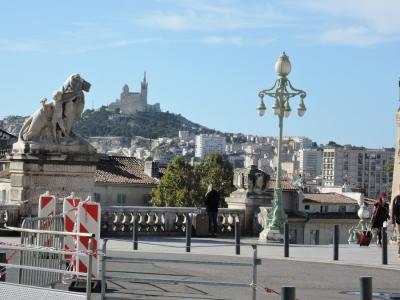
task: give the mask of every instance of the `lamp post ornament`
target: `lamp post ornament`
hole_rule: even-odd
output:
[[[274,113],[278,118],[279,122],[278,155],[278,159],[276,177],[276,182],[274,190],[273,208],[269,211],[264,229],[260,234],[260,239],[275,241],[281,241],[283,238],[283,232],[284,224],[287,220],[287,216],[283,209],[281,181],[281,161],[282,143],[283,121],[284,118],[289,116],[291,111],[289,100],[294,97],[300,96],[300,103],[298,109],[298,114],[301,118],[306,110],[304,99],[307,95],[304,91],[294,88],[287,77],[291,70],[291,65],[288,56],[283,52],[275,63],[275,70],[279,77],[271,88],[263,90],[259,92],[260,102],[257,108],[260,116],[264,116],[266,109],[264,102],[264,98],[266,95],[275,99],[272,109]]]

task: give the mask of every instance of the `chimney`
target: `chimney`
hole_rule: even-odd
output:
[[[159,167],[158,162],[153,161],[152,158],[149,158],[145,160],[144,165],[144,173],[148,176],[154,178],[159,178]]]

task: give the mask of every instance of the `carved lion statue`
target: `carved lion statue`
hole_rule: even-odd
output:
[[[71,74],[67,79],[60,89],[62,96],[62,100],[61,100],[64,104],[64,110],[63,112],[65,120],[64,124],[65,126],[66,136],[70,133],[74,120],[79,119],[83,111],[85,102],[84,99],[84,95],[83,91],[89,92],[91,84],[83,79],[79,74]]]
[[[90,83],[86,81],[78,74],[71,74],[65,82],[52,98],[56,100],[50,103],[46,103],[47,99],[45,98],[41,99],[42,107],[34,113],[25,121],[19,134],[19,139],[23,141],[37,141],[44,140],[55,141],[60,137],[66,137],[70,136],[71,130],[73,123],[76,119],[79,119],[84,108],[84,91],[88,92],[90,89]]]

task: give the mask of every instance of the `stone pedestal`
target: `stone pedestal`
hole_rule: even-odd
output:
[[[257,231],[257,224],[254,224],[255,216],[258,211],[260,206],[265,207],[272,207],[273,193],[264,192],[260,194],[251,193],[246,190],[238,190],[230,194],[230,197],[225,199],[230,209],[245,209],[245,222],[244,226],[245,234],[251,234]]]
[[[256,227],[253,221],[255,218],[255,213],[259,208],[261,206],[271,206],[273,198],[273,194],[267,191],[266,186],[271,176],[260,170],[255,166],[250,166],[249,168],[239,169],[235,170],[233,182],[237,190],[230,194],[230,197],[225,199],[229,208],[236,209],[245,209],[245,222],[244,226],[246,234],[251,234],[256,231]]]
[[[47,191],[60,197],[64,197],[69,195],[74,191],[80,198],[85,198],[93,195],[94,187],[94,180],[98,158],[96,151],[92,146],[83,140],[79,140],[73,144],[50,144],[44,145],[20,142],[14,144],[10,167],[11,184],[10,195],[11,203],[19,204],[24,202],[29,204],[31,210],[29,214],[33,215],[37,215],[37,203],[39,195]]]
[[[265,228],[259,235],[259,240],[263,242],[273,242],[278,243],[283,242],[284,238],[284,235],[278,230],[271,229],[269,228]]]

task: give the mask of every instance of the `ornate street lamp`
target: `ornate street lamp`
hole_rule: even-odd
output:
[[[264,240],[279,241],[283,240],[283,230],[284,224],[287,220],[287,216],[284,210],[282,200],[281,177],[281,163],[282,141],[283,121],[284,117],[290,116],[291,108],[288,101],[295,96],[300,96],[300,103],[298,109],[298,114],[301,118],[306,110],[304,99],[307,95],[304,91],[294,88],[287,77],[291,70],[291,65],[288,57],[284,51],[275,64],[275,71],[279,76],[272,88],[266,89],[259,92],[260,102],[257,108],[260,116],[264,116],[266,109],[264,102],[264,97],[269,96],[275,99],[272,109],[274,113],[279,119],[278,159],[276,178],[276,182],[274,190],[274,195],[273,206],[268,214],[265,226],[263,232],[260,233],[260,239]]]

